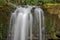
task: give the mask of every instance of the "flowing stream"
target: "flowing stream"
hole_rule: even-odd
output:
[[[17,8],[14,13],[12,13],[12,15],[11,15],[11,19],[10,19],[9,34],[7,40],[45,40],[45,26],[44,26],[44,13],[43,10],[39,7],[38,6],[29,6],[27,5],[27,6],[21,6],[16,8]],[[37,32],[36,34],[37,35],[37,37],[35,37],[33,32],[34,29],[34,32],[36,31]],[[36,28],[35,31],[34,28]],[[37,31],[36,30],[37,30]],[[35,38],[35,39],[34,39]]]

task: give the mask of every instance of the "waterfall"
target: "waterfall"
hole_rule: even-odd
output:
[[[34,33],[33,32],[34,27],[38,27],[37,31],[38,30],[38,34],[39,35],[37,40],[45,40],[45,35],[44,32],[45,32],[45,27],[44,27],[44,13],[43,13],[43,10],[40,7],[37,7],[37,6],[19,6],[19,7],[18,6],[14,13],[13,12],[10,19],[9,34],[7,40],[33,40],[33,37],[34,35],[33,35]],[[34,7],[34,10],[33,10]],[[33,12],[32,11],[33,11]],[[39,30],[38,29],[39,29]],[[30,36],[29,36],[30,35]]]

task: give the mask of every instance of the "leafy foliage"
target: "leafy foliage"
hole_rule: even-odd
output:
[[[54,3],[54,0],[44,0],[41,2],[48,3]]]
[[[54,21],[54,15],[50,14],[47,14],[45,17],[45,22],[46,28],[47,38],[56,38],[56,33]]]
[[[0,0],[0,5],[2,5],[6,2],[4,0]]]

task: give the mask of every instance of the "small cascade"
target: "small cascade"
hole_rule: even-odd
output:
[[[44,19],[44,15],[43,11],[40,7],[36,6],[32,6],[26,5],[28,6],[23,6],[17,7],[17,8],[14,13],[12,13],[10,21],[9,32],[9,34],[7,40],[45,40],[45,32]]]

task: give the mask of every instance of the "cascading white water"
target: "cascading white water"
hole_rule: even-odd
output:
[[[39,25],[38,25],[40,29],[40,38],[38,39],[42,40],[45,40],[45,34],[43,32],[45,31],[44,22],[44,17],[43,10],[40,8],[36,8],[34,12],[35,14],[36,20],[38,21]]]
[[[42,32],[45,30],[44,23],[44,17],[43,10],[41,8],[34,6],[27,6],[21,7],[22,6],[18,7],[14,13],[13,12],[11,17],[10,24],[10,29],[9,36],[8,40],[28,40],[28,38],[31,40],[33,40],[33,35],[32,31],[34,30],[32,30],[33,26],[35,27],[39,27],[39,39],[37,40],[45,40],[45,34]],[[36,9],[32,10],[35,12],[31,12],[31,11],[34,7]],[[27,35],[30,34],[30,37]],[[38,23],[38,25],[36,24],[34,23]],[[30,33],[29,31],[30,29]],[[34,24],[35,24],[35,25],[34,26]]]

